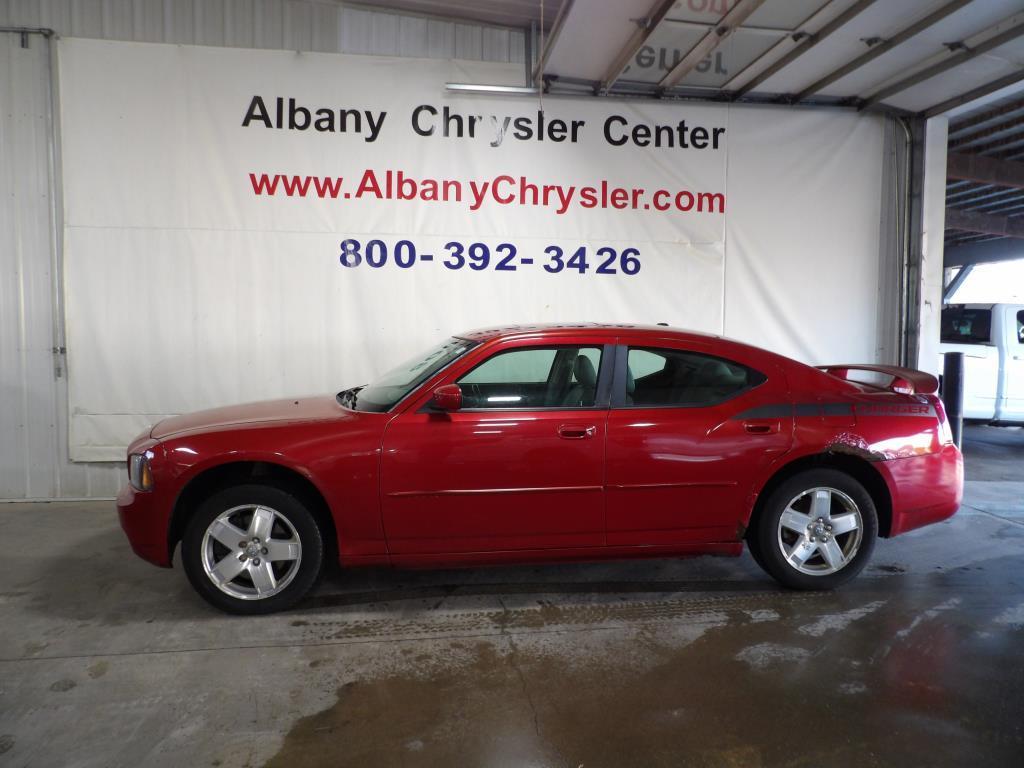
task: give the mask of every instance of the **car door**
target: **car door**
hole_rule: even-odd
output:
[[[457,383],[463,391],[463,408],[447,413],[430,409],[430,392],[420,393],[418,402],[388,424],[382,444],[381,504],[386,537],[394,561],[426,554],[522,551],[596,547],[604,545],[604,498],[603,485],[605,430],[611,375],[610,348],[591,341],[544,343],[534,341],[501,344],[469,369],[451,373],[441,384]]]
[[[1003,336],[1005,345],[1002,381],[1002,388],[997,419],[1009,422],[1024,422],[1024,311],[1010,306],[1002,308],[1005,313]]]
[[[608,423],[607,472],[607,542],[609,546],[645,546],[734,541],[755,479],[782,453],[789,449],[792,441],[792,410],[786,406],[787,388],[781,370],[757,370],[741,362],[714,354],[711,347],[697,348],[667,341],[652,345],[643,341],[617,349],[617,371]]]

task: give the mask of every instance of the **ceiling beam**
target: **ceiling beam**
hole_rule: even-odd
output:
[[[861,101],[859,108],[865,109],[875,105],[887,98],[928,80],[1024,35],[1024,20],[1018,22],[999,33],[987,39],[969,47],[962,43],[961,48],[951,55],[906,77],[880,89]],[[934,107],[925,111],[930,112]]]
[[[1024,134],[1024,114],[960,138],[949,140],[948,149],[967,149],[989,141],[1006,138],[1018,134]]]
[[[1024,80],[1024,68],[1004,76],[959,95],[929,107],[919,113],[918,116],[927,119],[985,97],[1002,89],[1016,84]]]
[[[647,16],[637,28],[608,69],[598,89],[598,93],[607,93],[621,76],[624,71],[647,42],[675,4],[675,0],[659,0],[652,7]]]
[[[949,139],[959,139],[991,127],[1024,113],[1024,100],[1018,99],[978,113],[964,117],[951,118],[949,129]]]
[[[1014,239],[1002,239],[975,243],[969,243],[944,248],[944,267],[964,266],[971,264],[988,263],[1013,260],[1024,259],[1024,242]]]
[[[958,179],[1015,188],[1024,189],[1024,163],[1009,161],[991,157],[951,152],[947,157],[947,179]]]
[[[562,0],[561,4],[551,29],[544,40],[539,53],[537,63],[533,70],[533,84],[539,87],[543,85],[540,81],[551,53],[559,38],[574,0]],[[543,18],[540,26],[542,38],[544,36]]]
[[[895,47],[910,39],[966,5],[972,0],[954,0],[897,33],[892,37],[875,44],[866,52],[818,80],[787,100],[800,101],[834,83]]]
[[[763,4],[765,0],[737,0],[733,6],[690,50],[659,82],[659,87],[665,89],[675,86],[700,63],[759,7]]]
[[[1018,133],[1016,135],[995,140],[984,144],[973,146],[970,153],[986,154],[994,152],[999,154],[993,156],[1002,159],[1015,159],[1013,150],[1017,150],[1024,145],[1024,134]]]
[[[993,215],[947,208],[945,212],[945,228],[1006,237],[1024,239],[1024,219]]]
[[[781,70],[828,37],[872,4],[876,0],[857,0],[854,4],[823,26],[817,32],[803,34],[799,31],[794,33],[793,38],[798,41],[795,47],[760,73],[731,93],[731,98],[735,99],[752,90]]]

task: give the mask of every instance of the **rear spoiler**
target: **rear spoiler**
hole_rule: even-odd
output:
[[[839,379],[848,380],[850,371],[867,371],[882,374],[892,378],[886,386],[889,390],[902,394],[922,394],[929,395],[937,393],[939,384],[937,378],[930,374],[919,370],[895,366],[864,364],[842,364],[838,365],[819,366],[818,369]]]

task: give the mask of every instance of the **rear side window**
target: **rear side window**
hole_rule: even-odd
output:
[[[627,358],[626,395],[625,404],[634,407],[657,406],[700,407],[721,403],[765,381],[764,374],[735,362],[721,358],[688,351],[663,348],[642,348],[630,347]]]
[[[973,309],[954,306],[943,309],[941,316],[941,332],[940,337],[942,342],[966,344],[989,344],[991,333],[991,318],[992,314],[990,309]]]
[[[1016,316],[1017,332],[1018,343],[1024,344],[1024,310],[1017,312]]]
[[[599,347],[560,346],[521,348],[500,352],[485,360],[457,381],[462,390],[463,408],[478,409],[589,408],[595,406],[597,381],[603,351]]]

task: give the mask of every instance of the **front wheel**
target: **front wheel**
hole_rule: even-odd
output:
[[[194,588],[208,602],[226,612],[240,614],[265,614],[291,607],[308,592],[320,575],[323,557],[323,541],[315,518],[297,498],[278,488],[253,484],[231,487],[215,493],[202,503],[186,527],[181,546],[183,568]]]
[[[802,472],[783,482],[768,498],[759,520],[756,535],[760,565],[774,578],[786,587],[805,590],[832,589],[853,578],[863,569],[873,550],[878,531],[877,513],[871,496],[857,480],[843,472],[831,469],[817,469]]]

